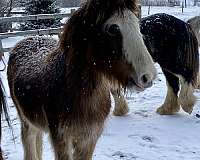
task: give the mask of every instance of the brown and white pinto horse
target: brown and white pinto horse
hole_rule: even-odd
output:
[[[111,105],[110,94],[109,95],[110,88],[107,81],[114,82],[116,81],[124,87],[131,87],[142,90],[152,85],[152,80],[154,80],[156,73],[152,59],[144,43],[140,32],[138,20],[134,13],[136,10],[136,0],[88,0],[78,11],[77,10],[67,22],[58,44],[56,41],[50,38],[38,37],[30,37],[18,43],[11,52],[8,64],[8,81],[11,95],[21,120],[22,126],[22,140],[24,148],[24,160],[42,160],[42,131],[48,132],[51,140],[55,155],[55,160],[87,160],[92,159],[92,155],[97,141],[103,129],[104,123],[109,113]]]

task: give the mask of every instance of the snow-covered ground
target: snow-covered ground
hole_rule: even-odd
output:
[[[180,6],[172,7],[165,7],[151,6],[150,9],[150,14],[161,13],[167,13],[172,15],[185,21],[193,17],[199,15],[200,17],[200,7],[188,7],[183,9],[183,14],[182,12],[182,8]],[[144,16],[148,16],[148,8],[147,6],[143,6],[142,9],[142,14],[143,18]]]
[[[129,114],[124,117],[114,117],[111,112],[105,125],[105,128],[103,133],[97,144],[94,155],[94,160],[200,160],[200,119],[195,116],[200,110],[200,91],[197,89],[195,93],[198,98],[197,104],[196,104],[193,112],[190,116],[182,111],[172,116],[161,116],[155,113],[156,108],[163,103],[166,93],[165,79],[158,65],[155,66],[158,68],[158,75],[152,87],[140,93],[133,93],[126,96],[130,110]],[[23,151],[20,138],[20,124],[15,109],[9,96],[8,87],[6,87],[8,99],[10,105],[9,112],[12,122],[12,126],[14,130],[14,143],[13,141],[13,137],[5,122],[3,124],[2,149],[7,160],[23,160]],[[172,14],[184,20],[186,20],[196,15],[200,15],[200,8],[196,7],[191,7],[184,10],[184,13],[181,13],[181,8],[177,7],[169,8],[171,7],[152,7],[150,14],[161,12]],[[48,141],[47,135],[45,135],[44,150],[44,155],[43,153],[44,160],[54,160],[52,150]],[[16,37],[14,38],[6,38],[3,42],[4,47],[10,47],[24,37]],[[148,7],[142,7],[143,16],[147,16],[147,11]],[[5,71],[2,75],[4,83],[7,84]],[[3,67],[2,63],[0,67],[1,69]],[[7,60],[8,57],[4,58]]]

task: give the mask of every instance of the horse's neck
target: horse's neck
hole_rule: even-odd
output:
[[[101,109],[101,107],[97,107],[95,106],[99,106],[99,101],[104,101],[105,99],[109,99],[109,90],[107,86],[107,83],[105,83],[103,76],[92,67],[87,64],[86,57],[84,57],[85,53],[77,52],[79,53],[77,56],[75,51],[69,49],[68,51],[60,53],[65,56],[64,61],[65,64],[61,66],[65,67],[65,70],[63,70],[61,75],[64,75],[63,81],[58,79],[59,83],[56,80],[56,83],[60,86],[58,87],[54,87],[57,89],[61,99],[63,98],[65,102],[69,107],[70,108],[72,113],[77,113],[77,109],[78,110],[86,115],[90,113],[92,109],[96,108]],[[58,58],[57,57],[55,63],[59,62]],[[56,66],[52,67],[55,68],[60,69],[54,64]]]

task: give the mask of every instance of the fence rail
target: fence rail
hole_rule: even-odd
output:
[[[62,31],[62,27],[58,27],[60,28],[55,28],[41,29],[31,30],[21,31],[17,31],[2,33],[0,33],[0,55],[5,52],[9,52],[12,48],[4,48],[2,43],[2,39],[4,39],[10,37],[30,35],[49,35],[58,34]],[[5,23],[10,22],[8,23],[17,22],[23,22],[32,20],[49,19],[54,19],[59,18],[70,17],[73,12],[75,12],[75,9],[71,9],[71,12],[69,13],[65,13],[49,14],[45,14],[31,15],[16,17],[0,17],[0,23]]]
[[[11,11],[10,14],[12,15],[17,14],[21,14],[22,15],[27,14],[23,11]],[[3,12],[3,14],[7,14],[7,12]]]
[[[11,22],[22,22],[34,20],[49,19],[51,19],[62,18],[71,16],[71,13],[58,13],[56,14],[46,14],[30,15],[26,16],[12,17],[0,17],[0,23]]]
[[[21,31],[17,31],[6,33],[0,33],[0,40],[3,39],[11,37],[19,36],[32,35],[51,35],[60,33],[60,32],[62,29],[62,27],[60,27],[58,28],[41,29],[31,30]]]
[[[1,39],[7,38],[10,37],[20,36],[31,35],[51,35],[58,34],[62,31],[62,27],[58,27],[60,28],[55,28],[43,29],[31,30],[23,31],[19,31],[7,33],[2,33],[0,36],[0,42],[1,44]],[[1,51],[4,52],[9,52],[12,48],[13,47],[7,48],[3,48],[2,46],[2,49],[0,44],[0,53]]]

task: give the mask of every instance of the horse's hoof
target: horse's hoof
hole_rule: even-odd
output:
[[[162,107],[159,107],[156,111],[158,114],[163,115],[172,115],[176,112],[175,111],[171,111],[173,110],[166,107],[160,106]]]
[[[124,116],[125,115],[129,112],[129,108],[127,104],[124,105],[119,107],[115,107],[114,112],[113,110],[113,115],[118,116]]]
[[[194,104],[195,106],[196,98],[196,97],[192,95],[190,99],[185,99],[187,100],[183,99],[185,100],[180,103],[183,110],[188,113],[191,114],[193,110]]]
[[[191,114],[193,110],[193,105],[192,107],[190,106],[191,107],[186,106],[182,106],[182,109],[189,114]]]

